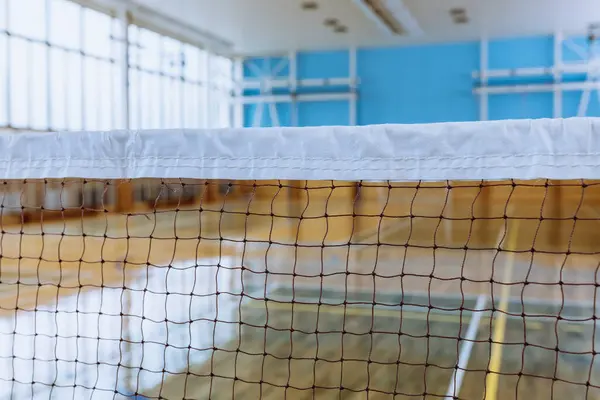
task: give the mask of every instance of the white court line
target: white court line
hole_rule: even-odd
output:
[[[487,296],[480,294],[477,299],[476,305],[465,337],[466,341],[461,348],[457,362],[457,369],[455,369],[448,388],[446,395],[443,399],[452,399],[456,396],[458,396],[470,357],[474,343],[475,336],[476,336],[483,311],[487,302]],[[507,226],[505,229],[500,231],[496,240],[498,246],[500,246],[507,233]]]
[[[487,302],[487,296],[482,294],[478,296],[476,304],[468,329],[464,338],[465,341],[462,346],[458,358],[457,367],[454,372],[444,399],[452,399],[458,397],[464,376],[470,357],[474,343],[475,338],[477,334],[482,314]]]

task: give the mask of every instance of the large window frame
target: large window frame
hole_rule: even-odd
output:
[[[88,0],[0,0],[0,130],[31,131],[194,128],[215,128],[230,127],[234,122],[232,101],[234,60],[200,46],[195,40],[163,33],[169,29],[140,24],[131,11],[123,8],[102,8],[89,6],[95,2]]]

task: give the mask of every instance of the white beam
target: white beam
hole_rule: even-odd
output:
[[[285,67],[287,65],[289,70],[289,64],[290,60],[288,57],[284,57],[276,64],[275,68],[271,69],[270,63],[269,66],[269,75],[274,78],[278,76]]]
[[[403,29],[407,33],[412,36],[422,35],[423,31],[420,25],[416,19],[410,11],[406,6],[402,0],[381,0],[385,5],[392,15],[401,25]]]
[[[263,66],[259,67],[256,64],[254,60],[248,60],[250,61],[245,61],[244,64],[245,65],[250,69],[255,76],[260,77],[265,75],[265,71],[263,71]],[[262,81],[258,78],[254,78],[260,82]],[[260,88],[260,87],[261,86],[257,87]]]
[[[483,76],[484,72],[487,78],[499,78],[522,77],[531,77],[552,76],[557,73],[570,74],[585,74],[600,68],[600,63],[596,62],[578,62],[576,63],[560,64],[553,67],[537,67],[525,68],[503,69],[495,69],[483,71],[476,71],[472,73],[472,78],[479,78]]]
[[[585,88],[587,89],[584,89],[581,95],[580,102],[579,102],[577,115],[578,117],[582,117],[586,116],[589,103],[590,100],[591,90],[590,88]],[[598,88],[598,86],[596,83],[595,87]]]
[[[287,94],[275,95],[268,95],[246,96],[242,98],[235,98],[231,100],[235,103],[240,102],[243,104],[262,104],[271,102],[274,103],[282,103],[291,102],[295,98],[296,101],[325,101],[346,100],[350,100],[358,96],[354,93],[331,93],[329,94],[299,94],[295,96]]]
[[[242,81],[241,86],[245,89],[259,89],[264,86],[274,88],[303,87],[321,87],[342,86],[353,85],[353,78],[341,77],[339,78],[318,78],[294,80],[287,78],[269,78],[265,79],[255,78],[249,78]]]
[[[383,8],[397,21],[404,31],[411,36],[415,36],[423,34],[423,31],[416,19],[408,9],[402,0],[353,0],[354,4],[384,32],[390,35],[396,35],[396,33],[377,15],[369,4],[370,3],[377,3],[377,5]]]
[[[378,15],[374,13],[372,9],[362,0],[353,0],[354,4],[372,21],[377,25],[377,27],[385,33],[391,35],[395,33],[380,19]]]
[[[565,46],[569,48],[572,52],[576,53],[578,57],[584,60],[587,60],[589,55],[588,54],[586,48],[583,47],[578,44],[575,43],[571,40],[565,40],[564,42]]]
[[[545,84],[531,84],[492,86],[487,86],[476,88],[472,91],[477,94],[498,94],[521,93],[532,93],[551,92],[555,90],[570,91],[595,90],[599,88],[600,84],[597,82],[584,81],[586,82],[568,82]]]

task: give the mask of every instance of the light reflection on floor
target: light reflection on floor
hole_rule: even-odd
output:
[[[188,366],[205,362],[210,356],[214,346],[230,341],[236,335],[238,328],[237,317],[241,288],[237,288],[233,278],[238,271],[226,268],[234,267],[234,258],[201,259],[196,266],[194,261],[173,263],[171,267],[155,266],[129,273],[125,267],[127,289],[112,287],[78,292],[72,289],[72,295],[58,296],[56,300],[45,304],[38,304],[37,309],[0,314],[0,398],[112,399],[123,398],[136,392],[141,393],[159,386],[169,374],[186,371]],[[124,268],[121,264],[105,268]]]

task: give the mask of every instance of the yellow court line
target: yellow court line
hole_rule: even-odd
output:
[[[507,256],[503,280],[504,284],[501,291],[500,298],[500,303],[498,309],[499,313],[495,321],[492,333],[493,342],[491,346],[491,354],[489,366],[490,372],[486,375],[485,396],[485,400],[496,400],[497,396],[502,356],[502,343],[505,337],[507,316],[506,312],[508,307],[509,293],[511,286],[507,284],[511,278],[515,262],[514,263],[515,253],[510,251]],[[515,220],[513,228],[508,234],[508,249],[513,251],[516,246],[518,235],[519,221]]]

